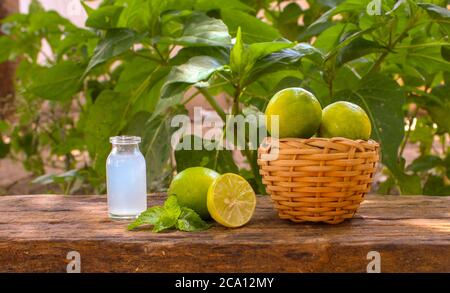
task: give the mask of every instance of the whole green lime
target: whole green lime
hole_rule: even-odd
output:
[[[365,111],[359,105],[344,101],[339,101],[325,107],[322,112],[322,121],[319,133],[321,137],[342,137],[355,140],[357,139],[368,140],[371,134],[371,123],[369,118]]]
[[[286,88],[276,93],[269,102],[265,112],[267,130],[273,135],[272,126],[272,116],[278,115],[279,119],[279,138],[291,137],[304,138],[308,138],[315,134],[317,131],[321,122],[322,111],[320,103],[314,95],[305,89],[299,88]]]
[[[220,174],[210,169],[202,167],[192,167],[184,170],[177,174],[173,179],[168,190],[168,195],[176,195],[179,205],[185,207],[191,208],[199,214],[202,219],[209,219],[210,215],[207,208],[207,193],[209,188],[212,183]]]

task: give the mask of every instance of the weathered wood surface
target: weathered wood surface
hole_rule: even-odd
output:
[[[369,196],[353,220],[338,225],[314,224],[296,224],[278,218],[268,197],[260,197],[254,217],[248,225],[239,229],[227,229],[218,225],[205,232],[188,233],[173,231],[165,233],[155,234],[145,230],[130,232],[125,229],[126,223],[108,220],[106,212],[106,202],[104,197],[67,197],[55,195],[28,196],[0,196],[0,272],[64,272],[66,268],[66,256],[69,251],[78,251],[81,255],[81,272],[365,272],[368,262],[367,253],[374,250],[381,253],[381,272],[450,272],[450,197],[393,197]],[[163,196],[151,195],[148,204],[153,205],[162,201]]]

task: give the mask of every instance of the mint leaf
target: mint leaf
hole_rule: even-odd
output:
[[[172,217],[176,219],[180,216],[181,212],[181,208],[178,203],[177,198],[175,195],[170,195],[166,200],[164,204],[164,209],[165,209],[167,214]]]
[[[163,207],[159,206],[154,206],[141,213],[137,219],[132,223],[128,225],[127,230],[132,230],[144,224],[155,225],[166,211]]]
[[[202,220],[198,214],[193,210],[185,207],[180,207],[178,203],[176,195],[170,195],[165,201],[163,206],[155,206],[148,209],[144,212],[140,214],[138,218],[132,223],[128,225],[127,230],[133,230],[142,225],[153,225],[153,232],[159,232],[167,229],[174,228],[183,231],[196,231],[205,230],[211,227],[212,225]]]
[[[198,231],[205,230],[211,227],[212,225],[202,220],[198,214],[193,210],[189,208],[184,207],[181,209],[181,213],[176,223],[176,227],[178,230],[191,232],[194,231]]]
[[[164,230],[169,229],[175,226],[177,222],[177,217],[173,217],[175,216],[171,213],[167,211],[167,208],[164,213],[161,214],[158,220],[154,225],[153,228],[153,232],[157,232],[156,233]]]

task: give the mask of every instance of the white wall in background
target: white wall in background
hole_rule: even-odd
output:
[[[75,25],[83,26],[86,18],[86,14],[81,4],[80,5],[80,0],[40,0],[41,4],[48,10],[54,10],[63,16],[70,19]],[[19,0],[20,8],[20,12],[26,12],[31,1],[32,0]],[[88,4],[93,7],[96,7],[100,1],[89,1]]]

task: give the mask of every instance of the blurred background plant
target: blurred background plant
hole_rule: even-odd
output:
[[[373,138],[381,143],[384,169],[376,188],[379,193],[450,195],[450,157],[448,144],[450,101],[450,44],[448,38],[450,27],[450,14],[447,1],[384,0],[379,10],[367,11],[373,1],[357,0],[312,0],[308,1],[228,0],[106,0],[94,7],[88,0],[81,2],[88,16],[84,27],[77,26],[54,11],[46,11],[38,0],[33,0],[26,14],[20,13],[12,14],[1,20],[0,61],[16,60],[14,107],[15,113],[3,116],[0,122],[0,157],[21,161],[26,169],[37,177],[34,182],[48,186],[50,192],[79,193],[103,193],[105,189],[105,160],[110,149],[108,138],[122,133],[143,136],[141,149],[148,163],[149,192],[164,190],[174,172],[192,166],[202,165],[224,172],[239,173],[249,180],[257,192],[264,193],[257,167],[255,151],[243,150],[241,155],[226,151],[174,151],[171,147],[171,136],[176,129],[169,126],[171,117],[188,111],[195,100],[202,99],[220,120],[227,114],[244,114],[262,111],[273,94],[283,88],[293,86],[305,87],[316,95],[324,106],[336,100],[347,100],[360,104],[368,113],[373,123]],[[48,173],[49,167],[56,168],[60,173]],[[409,149],[413,149],[414,157],[404,155]],[[197,140],[202,138],[190,136],[181,139]]]

